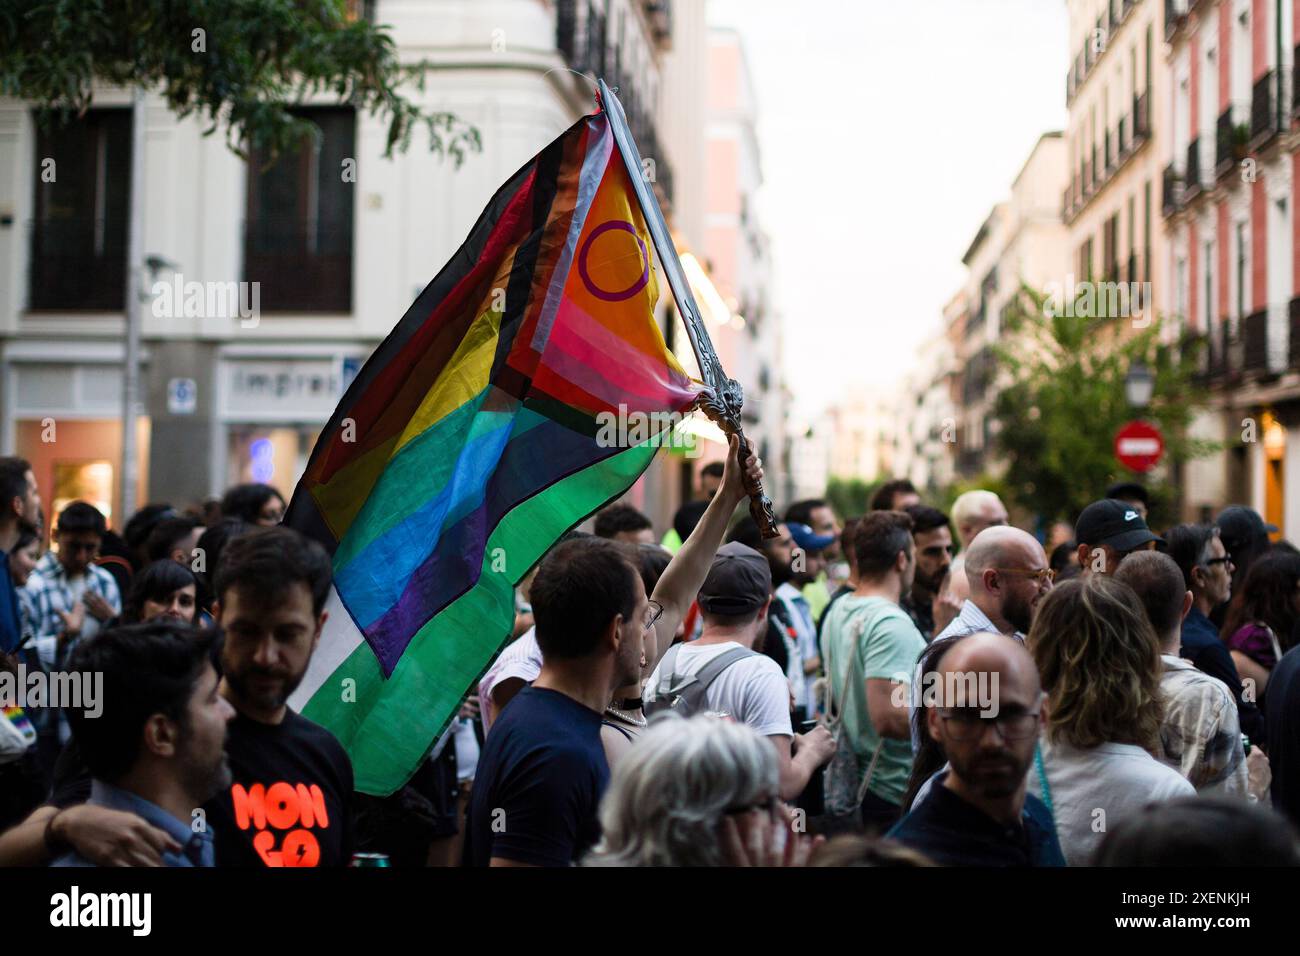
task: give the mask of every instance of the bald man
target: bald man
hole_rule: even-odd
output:
[[[1065,866],[1050,810],[1025,788],[1042,725],[1044,697],[1034,662],[1023,646],[1001,634],[978,633],[958,642],[942,656],[924,692],[927,704],[926,730],[948,758],[948,768],[934,777],[928,790],[887,836],[916,850],[938,864],[952,866]]]
[[[962,494],[955,499],[951,513],[959,544],[964,549],[969,548],[978,534],[987,528],[1008,525],[1008,512],[998,496],[991,491],[976,489]],[[971,596],[964,571],[965,551],[953,558],[949,574],[939,592],[940,609],[936,610],[936,628],[941,631],[951,621],[943,621],[942,617],[956,614],[962,603]]]
[[[1032,535],[1011,526],[993,526],[982,531],[965,554],[964,571],[970,592],[956,618],[940,633],[937,639],[986,631],[1013,636],[1022,641],[1030,626],[1033,612],[1039,601],[1051,588],[1054,577],[1042,546]]]
[[[977,535],[988,527],[1005,526],[1008,522],[1008,512],[998,495],[988,490],[977,489],[966,492],[956,498],[951,511],[952,520],[956,528],[959,540],[963,548],[970,547]]]

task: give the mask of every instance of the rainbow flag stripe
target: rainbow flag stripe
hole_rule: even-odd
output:
[[[359,372],[317,442],[284,520],[322,543],[332,555],[335,575],[325,632],[291,705],[332,731],[349,751],[361,792],[389,794],[409,779],[512,630],[515,586],[560,535],[630,487],[653,459],[665,412],[684,412],[700,392],[666,347],[652,312],[658,296],[650,238],[604,113],[582,118],[522,168],[498,191],[464,243]],[[649,420],[646,441],[619,448],[600,438],[602,414]]]

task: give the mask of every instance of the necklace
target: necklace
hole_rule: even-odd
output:
[[[605,712],[616,719],[632,726],[640,728],[645,728],[648,724],[646,717],[638,717],[634,714],[627,713],[617,709],[611,705],[606,707]]]

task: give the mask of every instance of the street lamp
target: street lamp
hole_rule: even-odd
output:
[[[1124,383],[1125,392],[1128,403],[1135,408],[1142,409],[1149,405],[1153,394],[1155,381],[1152,373],[1146,365],[1139,361],[1131,365]]]

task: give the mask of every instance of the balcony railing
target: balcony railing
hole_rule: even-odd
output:
[[[1182,198],[1182,202],[1188,202],[1201,192],[1204,184],[1201,179],[1200,146],[1200,141],[1197,137],[1188,144]]]
[[[1149,95],[1146,91],[1134,97],[1133,123],[1134,143],[1135,149],[1150,136]]]
[[[1166,218],[1172,215],[1181,207],[1181,175],[1177,170],[1175,165],[1171,163],[1164,169],[1162,179],[1162,213]]]
[[[1288,368],[1300,368],[1300,297],[1292,299],[1289,304],[1289,331]]]
[[[1266,309],[1247,315],[1242,324],[1242,371],[1249,373],[1260,373],[1268,371],[1268,313]]]
[[[1230,106],[1219,116],[1216,127],[1216,152],[1215,175],[1216,179],[1221,179],[1230,173],[1235,167],[1237,162],[1245,157],[1250,136],[1248,126],[1244,123],[1236,123],[1234,107]]]
[[[1258,150],[1267,145],[1283,128],[1280,115],[1280,101],[1276,93],[1277,79],[1281,74],[1274,70],[1270,70],[1255,83],[1252,92],[1252,99],[1249,146],[1251,150]]]
[[[1292,96],[1291,111],[1293,117],[1300,116],[1300,45],[1295,48],[1292,70]]]

